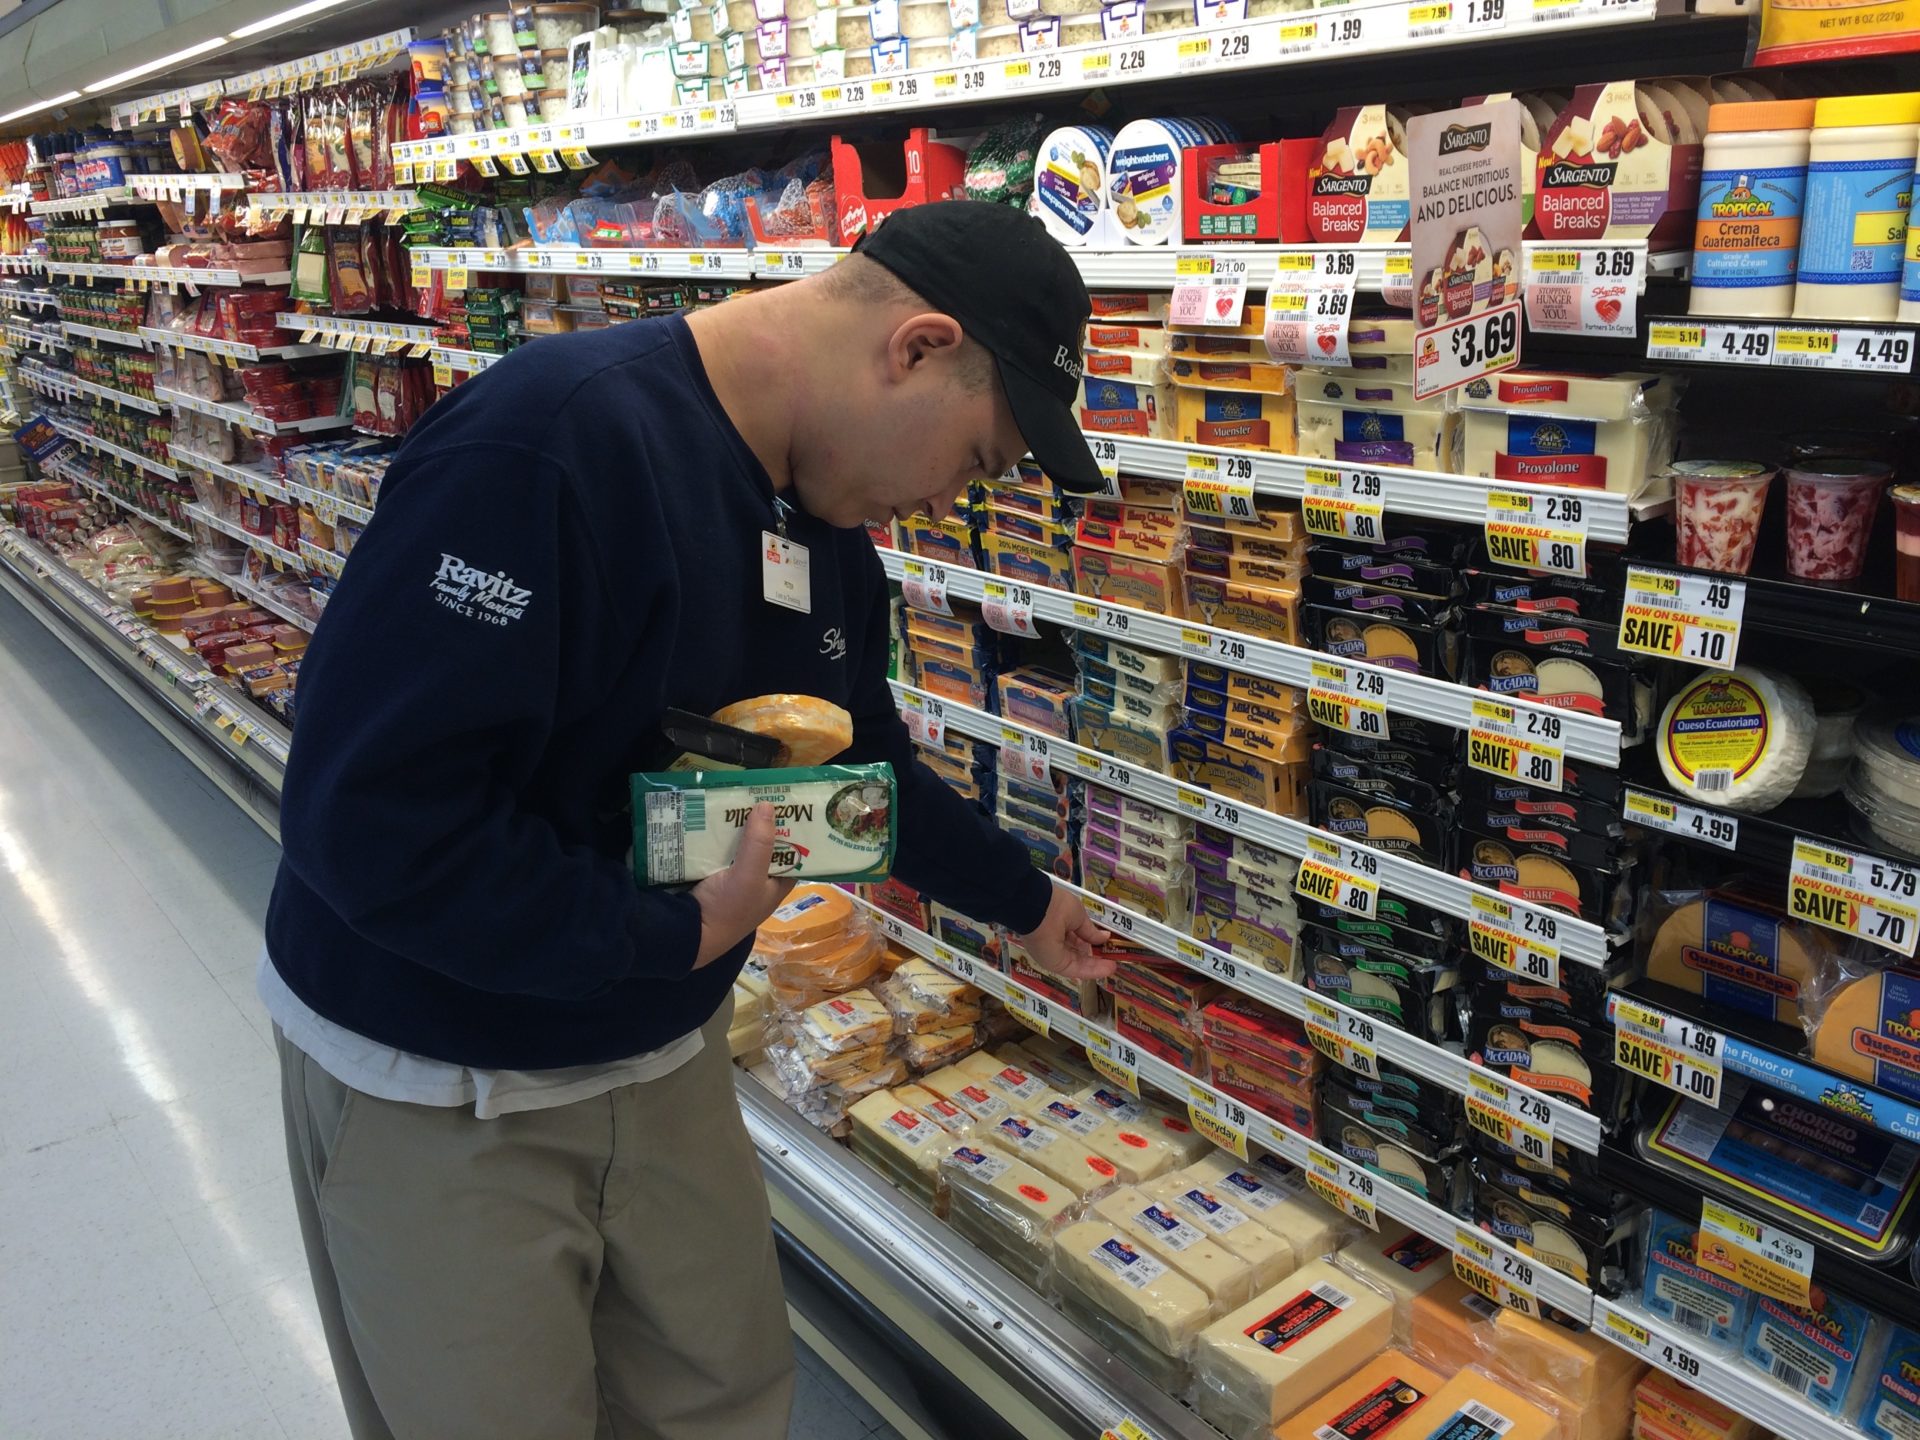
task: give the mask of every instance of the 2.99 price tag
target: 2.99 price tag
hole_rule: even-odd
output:
[[[1530,571],[1542,571],[1581,577],[1587,574],[1586,547],[1588,531],[1585,506],[1580,495],[1535,496],[1525,492],[1489,491],[1484,530],[1490,560],[1496,563]]]
[[[1618,647],[1664,659],[1676,659],[1703,666],[1730,669],[1736,665],[1746,593],[1745,581],[1717,576],[1690,575],[1630,566],[1627,572]]]
[[[1309,466],[1304,469],[1302,507],[1305,528],[1311,533],[1332,538],[1376,542],[1382,539],[1385,481],[1378,471]]]
[[[1230,521],[1257,519],[1252,459],[1245,456],[1222,456],[1193,452],[1186,457],[1183,499],[1187,510],[1199,516]]]

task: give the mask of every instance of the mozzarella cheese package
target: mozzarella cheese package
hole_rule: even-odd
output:
[[[1285,1279],[1297,1265],[1289,1242],[1260,1223],[1223,1192],[1209,1188],[1184,1175],[1164,1175],[1139,1187],[1142,1193],[1156,1201],[1184,1221],[1205,1233],[1216,1245],[1239,1258],[1250,1276],[1249,1294],[1263,1291]]]
[[[774,806],[776,834],[769,874],[825,881],[884,880],[890,868],[895,842],[895,782],[891,765],[882,763],[769,770],[661,772],[630,777],[634,818],[634,870],[642,885],[688,884],[729,868],[745,827],[757,803]]]
[[[1443,1377],[1400,1350],[1386,1350],[1285,1420],[1273,1432],[1274,1440],[1383,1440],[1390,1435],[1397,1440],[1423,1440],[1429,1432],[1420,1422],[1427,1417],[1427,1403],[1444,1384]]]
[[[1201,1415],[1231,1435],[1242,1435],[1252,1426],[1272,1426],[1299,1410],[1331,1382],[1343,1379],[1390,1343],[1393,1311],[1389,1300],[1351,1272],[1323,1259],[1306,1263],[1285,1281],[1204,1329],[1194,1341],[1195,1402]]]
[[[1212,1242],[1207,1233],[1188,1221],[1171,1206],[1128,1186],[1111,1192],[1094,1203],[1093,1213],[1121,1230],[1168,1265],[1201,1287],[1219,1310],[1245,1303],[1253,1293],[1250,1269],[1239,1257]]]

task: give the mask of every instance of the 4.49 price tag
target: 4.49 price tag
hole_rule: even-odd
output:
[[[1673,1016],[1642,1003],[1615,997],[1610,1006],[1615,1027],[1615,1065],[1707,1106],[1718,1108],[1724,1084],[1725,1036],[1681,1017]]]
[[[1379,472],[1368,470],[1311,466],[1305,468],[1302,510],[1305,527],[1310,533],[1333,538],[1377,542],[1382,538],[1385,481]]]
[[[1351,666],[1329,661],[1311,661],[1311,680],[1308,690],[1308,716],[1322,726],[1383,741],[1390,736],[1386,706],[1387,678],[1385,672],[1366,666]]]
[[[1746,593],[1745,581],[1726,577],[1684,574],[1632,566],[1627,570],[1618,647],[1665,659],[1676,659],[1703,666],[1730,669],[1736,665]]]
[[[1490,559],[1496,563],[1532,571],[1541,571],[1584,577],[1587,573],[1586,548],[1588,533],[1585,505],[1578,494],[1537,496],[1525,492],[1489,491],[1484,529]]]
[[[1472,719],[1469,731],[1468,767],[1543,789],[1562,791],[1564,782],[1564,722],[1560,716],[1547,709],[1476,697],[1472,702]]]
[[[1792,914],[1912,958],[1920,932],[1920,869],[1796,837],[1789,873],[1789,907]]]

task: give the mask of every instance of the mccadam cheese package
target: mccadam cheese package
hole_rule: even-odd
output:
[[[634,869],[642,885],[691,883],[729,868],[756,803],[773,804],[777,834],[769,874],[827,881],[881,880],[889,873],[896,839],[895,780],[890,764],[876,763],[761,770],[648,773],[631,776],[634,829]]]

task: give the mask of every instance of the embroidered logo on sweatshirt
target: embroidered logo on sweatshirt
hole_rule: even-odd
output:
[[[430,584],[436,603],[456,612],[491,624],[503,626],[522,617],[532,597],[532,591],[517,584],[502,572],[488,572],[469,565],[458,557],[443,553],[439,569]]]

